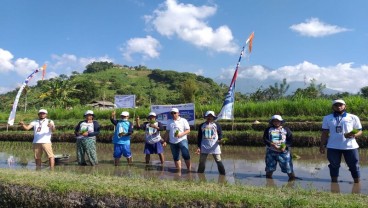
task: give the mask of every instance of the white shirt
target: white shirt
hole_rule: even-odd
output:
[[[46,118],[42,120],[35,120],[30,123],[31,127],[32,125],[34,129],[34,136],[33,143],[51,143],[51,136],[52,132],[48,126],[49,122],[53,125],[54,125],[54,122],[51,120]]]
[[[184,118],[180,117],[176,120],[170,119],[167,124],[167,129],[169,132],[169,142],[173,144],[175,144],[187,139],[187,135],[185,135],[179,138],[175,137],[175,133],[177,130],[180,134],[181,133],[189,129],[190,129],[190,127],[188,121]]]
[[[351,132],[354,129],[362,129],[362,126],[359,118],[355,115],[349,113],[345,113],[341,116],[336,117],[332,114],[328,115],[323,118],[322,129],[325,130],[329,130],[329,136],[327,144],[327,148],[338,149],[343,150],[360,148],[355,138],[345,138],[344,134]],[[340,133],[336,132],[336,126],[341,126],[341,131]]]

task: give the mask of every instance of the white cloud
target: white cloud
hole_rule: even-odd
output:
[[[215,6],[203,6],[197,7],[191,4],[186,4],[180,3],[178,4],[176,0],[165,0],[167,1],[152,13],[154,14],[145,16],[147,23],[151,23],[155,30],[162,35],[169,37],[175,36],[200,48],[206,48],[218,52],[226,52],[233,53],[238,51],[238,47],[234,44],[231,30],[225,25],[219,27],[216,30],[209,26],[205,20],[216,13],[217,7]]]
[[[59,74],[55,72],[48,72],[47,74],[46,72],[45,79],[49,79],[54,78],[59,76],[61,74]]]
[[[4,87],[0,86],[0,94],[2,94],[6,93],[15,89],[16,88],[8,87]]]
[[[200,69],[197,71],[193,73],[197,75],[197,76],[202,75],[204,74],[204,70],[202,69]]]
[[[72,71],[76,71],[81,72],[85,70],[85,66],[93,62],[105,61],[109,62],[113,62],[113,59],[109,58],[108,56],[98,57],[91,57],[87,58],[83,57],[77,57],[76,55],[70,54],[65,54],[59,55],[53,54],[51,57],[52,60],[48,67],[49,68],[54,71],[57,71],[59,75],[60,74],[64,74],[69,75]]]
[[[8,51],[0,48],[0,72],[4,72],[11,71],[15,68],[14,67],[12,63],[13,55]]]
[[[0,94],[13,90],[22,84],[15,80],[22,81],[32,72],[41,66],[34,60],[27,58],[18,58],[14,60],[14,57],[11,52],[0,48],[0,77],[1,73],[14,72],[12,75],[16,75],[2,81],[0,88]],[[55,55],[51,55],[51,60],[47,64],[47,69],[45,78],[48,79],[59,76],[61,74],[70,75],[72,71],[76,71],[81,72],[85,70],[85,66],[93,62],[105,61],[110,62],[114,62],[114,60],[110,58],[106,55],[101,57],[78,57],[72,54],[67,54],[57,55],[53,54]],[[32,79],[29,83],[29,85],[34,85],[41,76],[37,78]]]
[[[142,54],[144,60],[150,59],[151,58],[155,58],[159,57],[160,53],[158,51],[161,47],[159,41],[154,38],[150,36],[146,36],[145,38],[133,38],[128,40],[123,48],[119,49],[122,51],[123,58],[128,61],[133,61],[132,55],[135,54]]]
[[[238,78],[237,82],[247,83],[252,82],[258,86],[248,86],[254,89],[261,86],[268,87],[266,86],[272,85],[276,82],[281,82],[285,77],[288,83],[295,82],[305,82],[310,83],[310,80],[315,79],[317,83],[326,84],[326,87],[332,89],[344,92],[356,93],[359,92],[362,87],[368,86],[368,80],[362,78],[367,76],[368,72],[368,65],[364,65],[357,67],[353,67],[353,63],[340,63],[333,66],[322,67],[311,63],[305,60],[304,62],[293,66],[284,66],[277,69],[271,69],[258,65],[250,67],[243,67],[239,69]],[[222,69],[222,75],[218,78],[228,80],[232,78],[235,69]]]
[[[18,58],[14,60],[14,58],[13,54],[9,51],[0,48],[0,73],[6,73],[12,71],[12,72],[16,72],[18,75],[25,76],[27,75],[39,67],[39,65],[34,60],[27,58]]]
[[[311,18],[306,20],[306,22],[297,24],[290,26],[290,29],[304,36],[315,37],[322,37],[339,33],[343,32],[350,31],[350,29],[345,28],[334,25],[330,25],[325,23],[321,21],[317,18]]]
[[[18,58],[14,63],[14,70],[20,75],[26,76],[33,72],[33,71],[39,67],[40,66],[36,63],[37,62],[28,58]]]

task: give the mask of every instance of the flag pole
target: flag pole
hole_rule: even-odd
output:
[[[235,83],[237,78],[240,62],[245,50],[245,49],[248,44],[248,54],[250,54],[252,49],[252,43],[254,36],[254,32],[252,32],[248,39],[247,39],[245,44],[243,46],[237,63],[236,68],[229,87],[228,92],[223,103],[223,105],[217,119],[215,120],[224,119],[233,120],[232,125],[232,131],[234,128],[234,113],[235,107],[234,109],[235,97]]]

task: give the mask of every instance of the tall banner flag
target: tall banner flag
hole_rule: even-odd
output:
[[[230,84],[228,92],[223,103],[222,109],[218,115],[218,116],[217,120],[224,119],[234,119],[234,110],[235,92],[235,84],[238,74],[238,70],[240,63],[241,59],[244,54],[246,46],[248,46],[248,51],[247,56],[251,53],[252,48],[252,44],[254,36],[254,32],[252,32],[252,33],[246,41],[245,45],[242,48],[236,67],[233,77]]]
[[[135,108],[135,104],[136,96],[134,95],[115,95],[115,104],[116,108]]]
[[[17,107],[19,100],[20,97],[23,90],[28,83],[33,77],[35,74],[41,71],[45,71],[47,67],[45,63],[42,67],[35,70],[27,77],[19,89],[12,107],[12,110],[8,119],[8,124],[11,126],[15,125],[14,124],[16,113]]]

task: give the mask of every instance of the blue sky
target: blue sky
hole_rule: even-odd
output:
[[[253,51],[249,58],[242,59],[237,85],[250,90],[268,86],[285,78],[291,83],[308,83],[312,78],[332,89],[355,93],[368,84],[368,35],[368,0],[244,0],[240,1],[200,0],[67,0],[60,1],[51,0],[0,0],[0,94],[9,91],[20,85],[29,73],[46,63],[47,67],[47,79],[62,74],[70,75],[72,71],[82,72],[87,64],[96,61],[111,61],[117,64],[133,66],[144,65],[152,69],[172,70],[195,73],[229,84],[238,59],[241,48],[250,34],[254,31]],[[42,77],[38,75],[30,82],[34,84]]]

